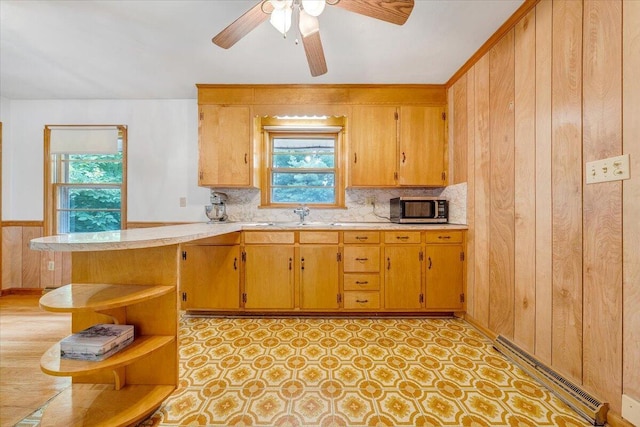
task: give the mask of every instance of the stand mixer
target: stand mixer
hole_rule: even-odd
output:
[[[205,205],[205,212],[210,221],[208,223],[216,223],[225,222],[228,217],[226,213],[226,202],[228,198],[227,194],[219,192],[215,192],[212,189],[210,199],[211,205]]]

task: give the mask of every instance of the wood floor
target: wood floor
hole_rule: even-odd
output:
[[[46,312],[38,307],[39,296],[25,296],[11,295],[0,297],[0,426],[12,426],[39,408],[59,392],[70,385],[70,379],[66,377],[55,377],[44,374],[40,369],[40,357],[49,347],[68,334],[71,329],[71,315]]]

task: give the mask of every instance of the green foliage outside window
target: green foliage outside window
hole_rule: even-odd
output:
[[[59,231],[64,233],[105,231],[121,229],[121,187],[123,178],[122,163],[122,152],[106,155],[90,154],[75,154],[63,155],[62,161],[66,166],[67,176],[66,185],[59,185],[59,196],[58,223]]]

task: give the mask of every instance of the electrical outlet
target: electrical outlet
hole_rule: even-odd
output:
[[[371,196],[367,196],[369,197],[365,197],[365,205],[369,206],[371,205],[375,205],[375,197]]]
[[[179,202],[179,206],[182,207],[186,207],[187,205],[187,198],[185,197],[180,197]]]
[[[55,262],[53,261],[49,261],[47,266],[49,271],[54,271],[55,269]]]
[[[627,395],[623,394],[622,397],[622,415],[624,419],[636,425],[640,425],[640,402],[634,399]]]
[[[586,163],[586,182],[587,184],[628,179],[630,178],[629,163],[629,154],[607,158]]]

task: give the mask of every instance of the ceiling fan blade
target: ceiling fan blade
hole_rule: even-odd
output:
[[[242,15],[213,38],[212,42],[221,47],[227,49],[231,47],[255,28],[269,18],[270,14],[273,10],[272,4],[266,0],[261,0],[260,2]]]
[[[328,1],[327,4],[373,18],[399,25],[403,25],[407,20],[414,6],[414,0],[339,0],[334,4]]]
[[[299,29],[310,70],[313,77],[314,77],[327,73],[327,67],[321,40],[320,36],[318,19],[316,17],[309,15],[303,11],[300,11],[299,18]]]

